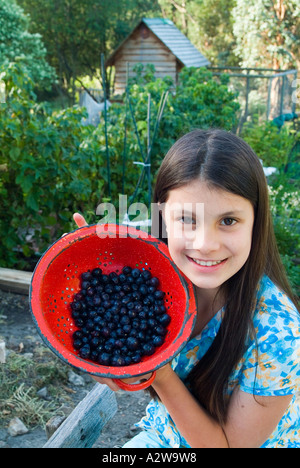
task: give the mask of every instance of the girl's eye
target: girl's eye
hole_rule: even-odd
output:
[[[182,216],[180,219],[181,222],[185,224],[195,224],[195,220],[192,217],[188,216]]]
[[[237,221],[235,219],[231,218],[224,218],[221,222],[222,225],[227,226],[231,226],[235,224],[236,224]]]

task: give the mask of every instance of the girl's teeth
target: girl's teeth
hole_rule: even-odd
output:
[[[196,263],[202,266],[213,266],[221,263],[223,261],[203,261],[195,259],[193,259]]]

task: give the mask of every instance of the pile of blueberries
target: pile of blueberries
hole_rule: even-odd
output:
[[[105,275],[99,267],[81,274],[81,290],[75,294],[71,303],[72,317],[78,329],[73,334],[73,345],[82,359],[89,359],[99,364],[107,366],[126,366],[140,362],[143,356],[150,356],[164,343],[171,317],[167,312],[164,302],[165,293],[159,289],[159,279],[153,276],[150,271],[125,266],[119,275],[116,271]]]

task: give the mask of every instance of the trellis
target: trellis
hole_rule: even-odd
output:
[[[229,85],[232,90],[239,93],[239,101],[241,105],[241,114],[238,129],[238,133],[240,132],[244,123],[255,114],[260,118],[268,120],[284,116],[288,119],[294,118],[296,111],[296,101],[293,97],[297,81],[297,70],[293,69],[289,70],[279,70],[268,68],[250,68],[228,67],[209,67],[214,75],[218,76],[224,73],[229,74]],[[251,92],[257,91],[257,98],[259,95],[260,101],[256,103],[251,102]]]

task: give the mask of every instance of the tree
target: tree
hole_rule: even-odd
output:
[[[99,76],[100,62],[100,57],[103,52],[105,59],[125,37],[142,17],[157,11],[157,0],[120,0],[116,1],[106,0],[42,0],[17,0],[32,17],[31,31],[41,33],[48,51],[49,62],[56,70],[60,80],[60,85],[64,90],[75,89],[77,78],[87,75],[92,77]]]
[[[16,4],[14,0],[0,0],[0,65],[6,66],[11,62],[17,61],[21,62],[25,71],[32,79],[37,87],[43,88],[48,87],[52,84],[55,78],[55,70],[46,62],[46,50],[39,34],[32,34],[28,31],[30,24],[30,17],[24,14],[23,9]]]
[[[212,63],[216,65],[237,65],[237,60],[233,53],[233,48],[235,44],[235,39],[233,35],[233,28],[231,12],[236,0],[158,0],[164,17],[171,19],[176,25],[190,40],[199,50],[203,52]]]
[[[234,20],[234,25],[233,29],[237,44],[235,50],[235,54],[239,57],[241,66],[246,67],[266,67],[278,69],[295,68],[299,67],[300,63],[300,6],[298,0],[236,0],[236,5],[232,13]]]

